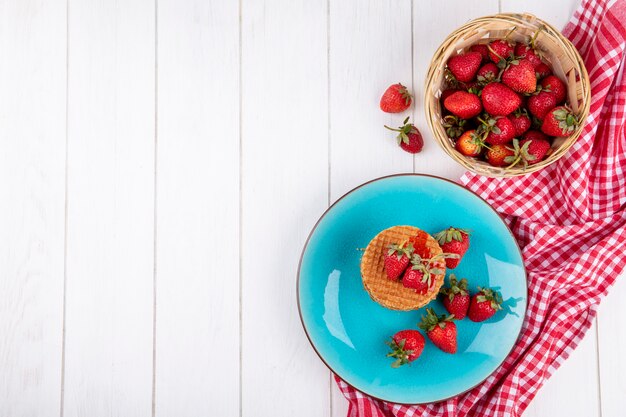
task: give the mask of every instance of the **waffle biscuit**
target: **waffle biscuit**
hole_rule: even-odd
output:
[[[432,265],[444,271],[443,275],[433,275],[434,283],[428,293],[423,295],[419,294],[413,289],[404,287],[400,280],[394,281],[389,279],[384,268],[384,255],[390,244],[399,244],[408,240],[413,244],[416,253],[425,258],[431,258],[436,255],[443,253],[438,243],[432,236],[416,227],[410,226],[394,226],[381,232],[370,241],[362,257],[361,264],[361,273],[364,286],[372,299],[386,308],[405,311],[417,309],[423,307],[436,297],[444,281],[446,265],[444,258],[435,262]]]

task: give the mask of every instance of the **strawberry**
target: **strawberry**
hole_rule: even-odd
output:
[[[548,112],[543,121],[541,128],[542,132],[548,135],[553,136],[561,137],[570,135],[578,126],[579,122],[576,116],[572,113],[570,108],[566,106],[561,106],[555,108]]]
[[[514,155],[505,158],[503,162],[508,163],[510,168],[517,165],[521,162],[525,169],[529,164],[533,164],[539,162],[543,159],[550,148],[550,144],[548,141],[540,139],[527,139],[520,141],[513,139],[513,147]]]
[[[484,146],[484,143],[480,135],[476,134],[476,130],[468,130],[461,135],[457,140],[455,144],[455,149],[465,156],[474,157],[480,155]]]
[[[519,108],[516,112],[508,116],[508,118],[514,126],[515,132],[515,137],[521,137],[529,129],[531,125],[531,121],[527,114],[526,110],[519,110]]]
[[[532,158],[526,160],[529,165],[537,163],[544,159],[551,147],[550,141],[539,139],[526,139],[519,142],[520,146],[523,148],[526,143],[530,143],[527,149],[527,152]]]
[[[513,157],[515,154],[514,150],[506,145],[501,144],[499,145],[495,145],[489,148],[485,155],[487,162],[493,166],[500,167],[505,166],[510,164],[510,162],[506,162],[505,160],[510,157]]]
[[[458,255],[458,258],[453,258],[451,257],[446,259],[446,264],[447,268],[453,269],[457,267],[466,251],[468,250],[470,242],[469,241],[469,231],[452,227],[448,228],[435,234],[434,237],[438,242],[444,253],[449,253]]]
[[[392,357],[396,359],[391,365],[392,367],[396,368],[414,361],[420,356],[425,346],[425,339],[421,333],[416,330],[409,329],[397,332],[391,337],[391,341],[385,343],[391,348],[391,352],[387,353],[387,357]]]
[[[444,274],[445,270],[440,269],[433,263],[441,257],[436,257],[429,259],[424,259],[415,253],[411,259],[411,264],[412,266],[407,269],[402,279],[402,283],[404,287],[415,289],[418,294],[426,294],[432,287],[434,283],[433,276],[436,275]]]
[[[552,74],[552,72],[549,66],[542,62],[537,66],[535,68],[535,74],[537,79],[541,79],[547,76]]]
[[[444,107],[453,114],[463,119],[469,119],[478,115],[482,110],[481,101],[477,95],[463,91],[457,91],[445,99],[444,103]]]
[[[496,117],[478,118],[478,120],[482,123],[478,129],[479,133],[483,136],[485,142],[490,145],[502,144],[510,142],[515,136],[515,128],[512,122],[507,117],[497,116]]]
[[[457,329],[452,316],[437,316],[433,309],[427,307],[425,316],[422,316],[422,320],[419,326],[422,330],[426,331],[428,337],[433,343],[433,344],[446,353],[456,353],[457,349]]]
[[[472,52],[477,52],[481,54],[483,62],[487,62],[489,59],[489,50],[486,44],[474,44],[468,49]]]
[[[542,63],[541,59],[534,48],[528,45],[520,43],[515,46],[514,55],[520,58],[528,60],[532,65],[534,70]]]
[[[555,96],[557,105],[565,101],[567,93],[567,87],[557,76],[553,75],[549,75],[542,80],[540,84],[543,91],[548,91],[552,92]]]
[[[448,137],[454,139],[462,135],[464,131],[464,126],[468,120],[458,118],[458,117],[452,115],[448,115],[443,118],[443,126],[446,130]]]
[[[412,96],[405,86],[400,83],[389,86],[383,94],[380,101],[380,107],[382,111],[389,113],[397,113],[402,112],[409,108],[412,102]]]
[[[442,103],[451,95],[460,90],[456,88],[450,88],[443,91],[442,91],[440,99]]]
[[[470,297],[467,288],[467,280],[465,279],[457,280],[454,274],[449,275],[450,286],[441,288],[440,293],[444,295],[443,302],[444,306],[449,313],[453,315],[455,319],[462,320],[466,315],[469,307]]]
[[[478,287],[479,292],[472,297],[468,313],[469,319],[475,322],[480,322],[488,319],[494,315],[497,311],[502,309],[501,305],[503,301],[500,293],[489,288],[482,288]]]
[[[511,113],[519,107],[521,103],[520,97],[512,90],[504,84],[497,82],[492,82],[485,86],[482,91],[482,101],[485,111],[494,116],[506,116]]]
[[[535,91],[537,82],[534,67],[529,60],[522,59],[516,59],[509,62],[509,63],[502,74],[502,82],[516,92],[525,93],[531,93]]]
[[[494,63],[490,62],[485,64],[479,68],[476,75],[477,77],[477,81],[482,84],[486,85],[490,82],[494,81],[498,78],[500,71],[498,67]]]
[[[543,140],[548,141],[549,137],[542,132],[537,130],[528,130],[522,137],[522,139],[527,140]]]
[[[457,55],[450,58],[447,63],[448,69],[456,79],[461,82],[469,82],[473,80],[482,61],[482,55],[478,52],[470,52],[458,55]]]
[[[547,113],[551,110],[556,106],[556,100],[555,95],[551,93],[546,91],[542,91],[528,98],[527,106],[530,113],[536,117],[540,120],[543,120]]]
[[[514,55],[514,46],[506,40],[501,39],[490,42],[488,46],[489,52],[489,56],[492,62],[502,65],[501,61],[503,62],[508,59]]]
[[[390,280],[396,280],[399,278],[409,265],[410,259],[413,254],[414,249],[412,244],[405,242],[399,245],[395,244],[390,244],[387,251],[384,255],[384,265],[387,276]]]
[[[422,136],[418,129],[411,123],[408,123],[409,117],[408,117],[403,121],[403,125],[396,129],[389,127],[385,125],[384,127],[392,131],[399,132],[397,136],[398,145],[404,150],[409,153],[414,154],[419,153],[422,149],[424,144]]]

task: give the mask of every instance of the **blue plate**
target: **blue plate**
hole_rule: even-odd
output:
[[[298,303],[303,326],[315,350],[330,369],[355,388],[376,398],[397,403],[414,404],[440,401],[467,391],[484,380],[502,363],[513,347],[520,332],[526,308],[527,295],[526,276],[519,248],[510,231],[495,211],[481,198],[457,184],[437,177],[410,174],[386,177],[366,183],[343,196],[324,214],[312,231],[303,251],[298,272]],[[421,357],[409,365],[393,370],[385,341],[399,329],[415,329],[425,309],[407,312],[390,311],[373,301],[363,287],[359,269],[362,250],[377,233],[393,225],[413,225],[433,234],[451,225],[472,230],[470,247],[459,266],[453,271],[457,277],[468,278],[472,293],[479,286],[496,287],[504,298],[504,309],[485,322],[475,323],[466,318],[458,323],[458,353],[451,355],[441,351],[428,340]],[[441,315],[446,310],[437,299],[429,304]]]

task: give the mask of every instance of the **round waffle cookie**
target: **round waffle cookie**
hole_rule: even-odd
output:
[[[443,252],[437,241],[432,236],[416,227],[410,226],[395,226],[382,231],[370,241],[363,255],[361,262],[361,273],[364,286],[372,299],[388,309],[407,311],[420,308],[427,304],[436,297],[444,281],[446,265],[444,259],[434,262],[433,266],[444,271],[444,274],[433,275],[434,283],[429,292],[423,295],[419,294],[413,289],[404,287],[400,281],[393,281],[388,278],[384,268],[384,255],[390,244],[399,244],[408,240],[412,243],[416,253],[423,258],[430,258]]]

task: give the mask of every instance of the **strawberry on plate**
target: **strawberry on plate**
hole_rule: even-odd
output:
[[[410,117],[408,117],[403,121],[403,125],[396,129],[389,127],[385,125],[384,127],[392,131],[399,132],[397,136],[398,145],[407,152],[413,154],[419,153],[423,149],[424,142],[421,134],[414,124],[408,122]]]
[[[383,94],[380,101],[380,107],[382,111],[389,113],[397,113],[402,112],[409,108],[412,102],[412,96],[405,86],[400,83],[389,86]]]
[[[453,315],[455,319],[462,320],[467,314],[470,302],[470,298],[468,290],[468,284],[466,278],[462,278],[459,282],[454,274],[450,274],[449,279],[450,284],[449,287],[442,287],[440,293],[444,295],[443,302],[444,306],[449,313]]]
[[[480,322],[491,318],[497,311],[502,309],[501,305],[503,301],[499,292],[489,288],[479,288],[478,293],[473,296],[470,302],[468,314],[469,319],[475,322]]]
[[[421,355],[425,345],[425,339],[421,333],[416,330],[408,329],[397,332],[391,337],[391,341],[386,342],[392,351],[387,354],[387,357],[391,357],[396,359],[391,365],[392,367],[397,368],[403,365],[411,363]]]
[[[458,255],[458,257],[452,257],[446,258],[446,264],[447,268],[453,269],[457,267],[470,245],[469,236],[470,231],[458,228],[450,227],[449,228],[439,232],[433,236],[438,242],[444,253],[449,253]]]
[[[390,280],[397,280],[404,272],[410,263],[410,259],[413,254],[414,249],[411,243],[404,242],[399,245],[397,244],[390,244],[384,255],[384,265],[387,276]]]
[[[433,263],[439,257],[435,257],[430,259],[424,259],[416,253],[411,257],[411,266],[406,271],[402,279],[402,283],[404,287],[415,289],[418,294],[426,294],[432,287],[434,283],[433,276],[437,275],[444,274],[445,270],[440,269]]]
[[[457,350],[457,329],[452,316],[437,316],[433,309],[427,307],[425,316],[422,316],[422,320],[419,326],[422,330],[426,331],[428,337],[433,343],[436,346],[444,352],[454,354]]]

